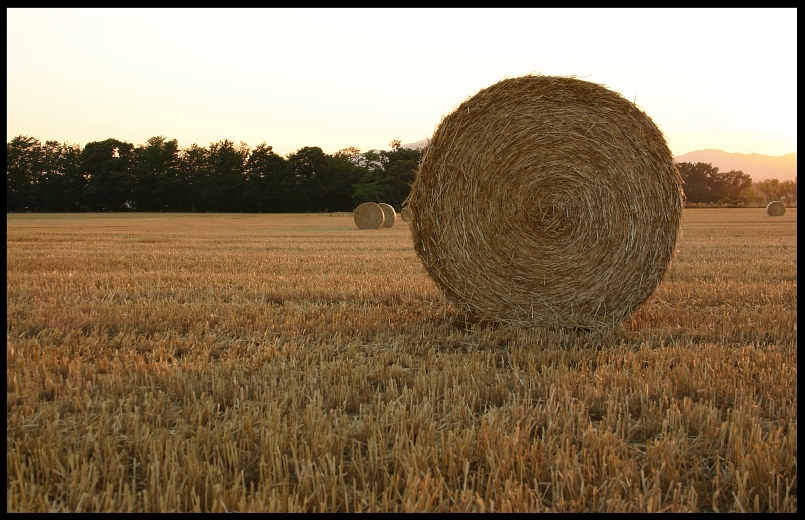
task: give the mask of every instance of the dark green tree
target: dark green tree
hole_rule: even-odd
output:
[[[411,186],[416,176],[418,166],[418,162],[411,160],[400,160],[387,167],[386,172],[391,188],[389,202],[399,211],[403,203],[410,193]]]
[[[379,155],[387,178],[387,202],[400,211],[403,202],[408,196],[422,158],[422,150],[402,148],[399,140],[394,140],[390,143],[391,151],[381,151]]]
[[[388,177],[382,168],[374,168],[365,170],[359,181],[353,187],[354,189],[352,194],[353,204],[356,207],[361,204],[367,202],[384,202],[391,199],[394,190]]]
[[[39,164],[37,169],[38,181],[36,185],[36,211],[55,212],[73,211],[80,210],[80,203],[84,189],[83,180],[80,174],[80,146],[63,144],[56,141],[47,141],[40,147]]]
[[[355,206],[353,198],[354,186],[362,177],[365,171],[347,157],[335,155],[327,157],[328,169],[325,179],[321,179],[321,202],[324,211],[352,211]]]
[[[728,172],[719,172],[716,176],[713,190],[720,199],[730,199],[734,200],[739,199],[741,191],[751,186],[752,182],[751,177],[739,170],[732,170]]]
[[[204,204],[203,193],[208,176],[208,170],[207,159],[209,152],[206,148],[202,147],[195,143],[188,148],[180,150],[179,155],[176,207],[176,211],[204,211]]]
[[[797,203],[797,178],[795,177],[793,181],[789,180],[781,182],[779,186],[779,193],[782,200],[787,203]]]
[[[385,159],[380,153],[369,150],[361,155],[362,159],[358,163],[358,165],[368,170],[383,169]]]
[[[336,152],[333,156],[341,158],[346,159],[356,165],[361,166],[360,162],[361,154],[360,149],[356,147],[347,147]]]
[[[138,146],[134,152],[132,167],[136,185],[134,195],[138,211],[172,211],[179,205],[177,198],[178,194],[177,187],[179,180],[179,148],[177,139],[169,140],[162,136],[150,138],[146,144]]]
[[[693,163],[684,162],[676,164],[683,182],[683,188],[687,201],[693,203],[714,203],[723,199],[738,199],[741,191],[752,184],[752,178],[740,171],[719,172],[719,168],[707,163]]]
[[[7,144],[7,206],[10,211],[230,211],[288,212],[349,211],[362,202],[371,200],[390,203],[398,209],[408,194],[421,158],[421,151],[404,149],[398,140],[390,142],[391,151],[361,153],[359,149],[351,146],[328,156],[318,147],[305,147],[283,158],[264,143],[252,150],[246,144],[223,140],[204,148],[196,144],[180,150],[177,140],[157,136],[138,146],[114,139],[89,143],[84,147],[48,141],[44,145],[32,137],[18,136]]]
[[[63,191],[64,193],[63,173],[60,166],[61,146],[57,141],[47,141],[40,148],[38,174],[38,181],[35,186],[37,204],[35,209],[38,211],[50,212],[57,211],[64,211],[61,202]]]
[[[755,188],[766,196],[768,202],[780,200],[781,192],[781,184],[779,180],[775,178],[771,178],[760,182],[754,183]]]
[[[36,205],[36,184],[38,180],[38,170],[41,160],[41,144],[36,138],[25,136],[17,136],[7,143],[7,211],[21,212],[28,210],[32,211]]]
[[[134,195],[135,183],[131,168],[134,148],[133,144],[113,139],[108,139],[104,141],[88,143],[81,152],[81,172],[86,182],[85,198],[86,202],[86,208],[90,211],[126,211],[137,209]]]
[[[325,153],[318,147],[305,147],[287,156],[290,179],[289,190],[287,196],[291,206],[291,211],[300,212],[323,211],[325,194],[329,178],[329,166]]]
[[[241,212],[246,204],[244,195],[246,190],[245,166],[248,159],[249,149],[245,142],[237,146],[231,141],[223,140],[218,142],[210,144],[207,159],[208,178],[203,190],[205,205],[206,210],[218,212]]]
[[[286,212],[288,206],[286,196],[290,182],[288,172],[287,161],[281,156],[273,152],[273,146],[266,146],[265,141],[252,150],[246,165],[247,200],[250,211],[263,212]]]
[[[684,162],[676,164],[683,183],[683,188],[687,202],[698,203],[716,202],[719,199],[712,189],[715,178],[718,172],[718,168],[706,163],[693,163]]]

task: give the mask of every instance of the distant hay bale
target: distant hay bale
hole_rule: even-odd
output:
[[[638,106],[600,85],[568,77],[527,76],[502,80],[467,99],[441,121],[425,153],[408,200],[415,218],[411,224],[415,249],[435,282],[454,305],[475,320],[591,330],[611,329],[638,308],[660,284],[675,250],[684,197],[672,154],[660,130]]]
[[[359,229],[378,229],[383,225],[384,219],[384,213],[381,207],[377,204],[373,202],[369,202],[359,205],[354,212],[354,219],[356,224]]]
[[[384,203],[378,203],[384,214],[384,219],[383,223],[381,227],[386,228],[391,228],[396,221],[396,213],[394,209],[391,205]]]
[[[404,206],[401,210],[401,219],[405,222],[411,222],[412,218],[412,212],[409,206]]]
[[[785,207],[783,203],[779,201],[772,201],[767,205],[766,210],[768,216],[783,216],[785,213]]]

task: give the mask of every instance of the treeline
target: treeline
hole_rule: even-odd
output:
[[[52,141],[41,142],[32,137],[18,136],[7,143],[7,211],[66,212],[136,211],[149,212],[316,212],[351,211],[361,203],[372,201],[390,203],[398,212],[408,195],[423,151],[401,148],[399,140],[391,141],[391,151],[367,152],[351,147],[329,155],[317,147],[305,147],[284,157],[277,154],[264,143],[252,149],[246,144],[223,140],[202,148],[196,144],[181,149],[176,139],[155,136],[139,146],[114,139],[88,143],[85,147]],[[755,191],[762,193],[767,200],[796,203],[796,181],[779,182],[776,178],[753,184],[751,177],[740,171],[721,172],[709,163],[677,163],[688,203],[747,204],[766,202]]]
[[[305,147],[284,157],[277,154],[264,143],[252,149],[246,144],[223,140],[202,148],[195,144],[187,148],[180,148],[176,139],[155,136],[140,146],[114,139],[88,143],[85,147],[52,141],[42,143],[33,137],[19,136],[7,143],[7,211],[66,212],[136,211],[151,212],[317,212],[350,211],[363,202],[380,201],[391,204],[398,210],[409,193],[421,156],[422,151],[402,148],[398,140],[392,141],[390,151],[360,153],[358,148],[346,148],[330,156],[317,147]]]
[[[781,182],[777,179],[770,179],[754,184],[750,176],[739,170],[732,170],[728,172],[720,172],[718,168],[708,163],[696,163],[682,162],[676,164],[683,182],[683,187],[687,203],[740,204],[768,202],[774,200],[782,200],[789,203],[796,203],[797,185],[796,180]],[[765,196],[765,200],[750,189],[752,187]]]

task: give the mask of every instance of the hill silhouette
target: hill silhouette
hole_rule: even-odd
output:
[[[776,178],[781,181],[792,180],[797,176],[797,152],[779,156],[771,156],[754,153],[748,154],[727,152],[716,149],[706,149],[691,152],[674,157],[677,162],[689,162],[693,163],[702,162],[711,164],[723,172],[734,170],[740,170],[749,175],[754,182],[759,182],[772,178]],[[427,143],[427,138],[416,142],[400,145],[404,148],[413,149],[423,148]]]
[[[715,149],[706,149],[691,152],[675,157],[676,162],[689,162],[693,163],[702,162],[718,167],[721,172],[733,170],[740,170],[751,177],[754,182],[760,182],[772,178],[776,178],[781,181],[794,180],[797,174],[797,152],[779,156],[771,156],[754,153],[749,154],[737,153],[731,153]]]
[[[424,139],[414,143],[402,144],[401,146],[402,148],[411,149],[419,149],[424,148],[428,141],[428,139]]]

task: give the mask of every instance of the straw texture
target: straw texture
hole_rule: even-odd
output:
[[[540,326],[591,330],[614,327],[643,303],[659,285],[675,250],[684,197],[672,154],[661,132],[649,117],[628,100],[602,86],[571,77],[527,76],[500,81],[466,100],[441,121],[426,151],[408,200],[413,216],[411,224],[414,246],[430,275],[448,298],[473,320],[503,322],[523,322]]]
[[[409,206],[404,206],[401,210],[401,219],[405,222],[410,222],[412,218],[412,214],[411,210]]]
[[[378,229],[383,225],[384,219],[384,212],[378,204],[373,202],[368,202],[360,205],[354,210],[354,219],[356,224],[359,229]]]
[[[381,228],[391,228],[396,221],[396,213],[394,209],[391,205],[384,203],[378,203],[378,205],[382,210],[384,214],[384,220]]]
[[[785,207],[783,203],[779,201],[773,201],[768,203],[766,210],[768,216],[783,216],[785,213]]]

